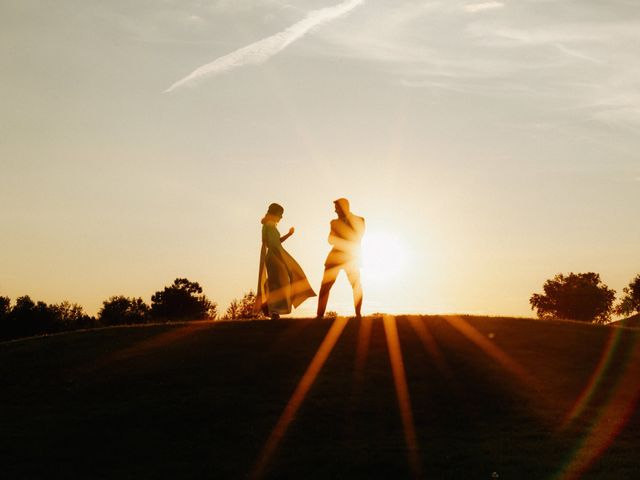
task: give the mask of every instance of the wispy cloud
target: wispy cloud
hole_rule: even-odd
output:
[[[556,43],[555,45],[557,49],[569,56],[579,59],[588,61],[603,66],[604,62],[592,56],[583,53],[574,49],[569,48],[564,45],[560,43]]]
[[[610,11],[590,3],[576,2],[549,2],[549,9],[537,10],[537,2],[522,2],[457,0],[429,3],[430,9],[417,8],[425,2],[408,0],[400,6],[377,2],[356,18],[349,29],[329,29],[316,50],[331,55],[365,59],[407,88],[427,88],[434,96],[451,92],[480,96],[506,102],[509,108],[517,102],[522,111],[530,112],[530,123],[568,124],[591,128],[597,126],[635,132],[640,130],[640,70],[636,61],[640,19],[638,12],[627,8]],[[500,16],[473,14],[488,8],[500,9]],[[393,15],[399,22],[386,21]]]
[[[481,11],[493,9],[500,8],[504,7],[504,3],[495,1],[491,1],[489,2],[477,3],[465,5],[464,9],[468,12],[473,13],[479,12]]]
[[[345,14],[362,4],[365,0],[348,0],[340,4],[316,10],[309,12],[305,18],[282,31],[234,51],[198,68],[187,76],[176,82],[167,89],[165,93],[170,92],[180,87],[192,84],[205,78],[211,77],[245,65],[253,65],[263,63],[312,30]]]

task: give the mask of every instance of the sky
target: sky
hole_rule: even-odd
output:
[[[179,276],[198,282],[223,313],[230,301],[257,286],[261,218],[272,201],[285,206],[280,232],[294,226],[297,232],[284,244],[319,291],[334,198],[349,197],[354,212],[366,218],[363,313],[457,313],[532,316],[528,298],[557,273],[596,271],[618,293],[640,272],[640,39],[640,12],[634,0],[403,1],[369,0],[208,0],[62,0],[56,1],[0,1],[0,294],[15,299],[23,294],[48,303],[77,302],[93,315],[112,294],[149,298]],[[351,314],[350,286],[342,273],[330,297],[329,310]],[[293,315],[313,315],[317,301],[305,302]]]

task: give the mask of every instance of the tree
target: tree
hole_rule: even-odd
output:
[[[98,314],[98,318],[103,325],[108,325],[141,324],[150,320],[150,307],[144,302],[142,298],[130,298],[123,296],[113,296],[104,301],[101,309]]]
[[[265,318],[264,314],[261,311],[257,313],[254,312],[254,308],[256,297],[255,293],[251,290],[245,294],[241,300],[233,299],[228,308],[223,318],[228,320],[243,319],[252,319]]]
[[[13,338],[36,335],[40,334],[53,333],[61,330],[61,328],[56,311],[44,302],[40,301],[36,303],[28,296],[22,296],[17,299],[15,304],[8,316],[8,325],[9,336]]]
[[[11,326],[9,322],[10,315],[11,309],[11,301],[9,297],[0,296],[0,339],[10,338],[10,330]]]
[[[640,314],[640,274],[631,281],[627,287],[623,288],[623,293],[626,295],[621,299],[620,304],[616,306],[615,312],[620,315],[626,315],[628,316],[636,313]]]
[[[196,282],[192,282],[185,278],[177,278],[171,286],[165,287],[163,291],[156,292],[152,297],[151,310],[151,316],[156,320],[164,321],[177,320],[195,320],[214,319],[217,315],[217,304],[209,300],[202,292],[202,287]]]
[[[567,277],[560,273],[552,279],[546,281],[543,287],[545,294],[533,294],[530,300],[531,308],[537,310],[538,317],[542,319],[562,318],[588,322],[604,323],[609,320],[613,310],[613,304],[615,297],[615,292],[602,283],[599,274],[591,272],[578,274],[570,273]]]
[[[49,308],[52,312],[55,318],[56,328],[57,331],[63,331],[81,328],[88,328],[95,325],[95,318],[84,313],[83,307],[78,304],[74,303],[73,304],[67,301],[64,301],[59,304],[50,305]]]
[[[0,321],[1,321],[6,318],[10,311],[10,306],[11,302],[10,298],[2,296],[0,296]]]

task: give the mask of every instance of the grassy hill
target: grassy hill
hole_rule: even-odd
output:
[[[640,330],[521,319],[446,316],[323,320],[301,320],[201,323],[112,328],[0,343],[0,426],[0,459],[4,478],[324,478],[467,478],[633,478],[637,473],[640,438]]]

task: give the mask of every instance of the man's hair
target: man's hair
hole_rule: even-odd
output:
[[[342,214],[346,216],[350,213],[350,208],[349,201],[345,198],[340,198],[336,200],[334,200],[334,204],[338,207],[338,210],[343,213]]]

